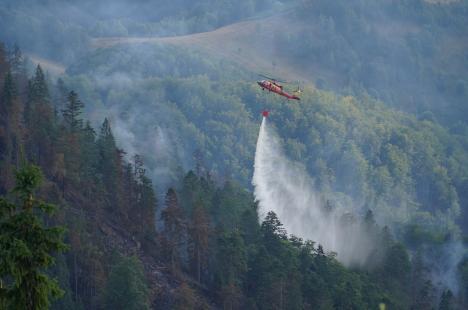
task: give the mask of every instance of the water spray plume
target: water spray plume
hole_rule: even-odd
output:
[[[326,250],[336,252],[339,260],[346,265],[361,266],[365,265],[375,248],[375,244],[360,224],[347,221],[348,217],[343,216],[344,212],[336,210],[325,210],[321,204],[319,197],[313,189],[313,181],[300,164],[290,161],[284,154],[279,140],[272,128],[269,128],[267,118],[263,117],[256,148],[253,178],[252,182],[255,188],[254,194],[259,203],[259,217],[262,221],[268,211],[274,211],[284,225],[288,232],[297,236],[317,242],[323,245]]]

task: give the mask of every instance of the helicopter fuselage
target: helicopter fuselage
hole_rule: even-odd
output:
[[[274,81],[266,80],[260,80],[262,81],[257,81],[257,84],[264,90],[266,89],[277,94],[285,97],[289,99],[297,100],[301,100],[298,96],[291,94],[283,90],[283,86]]]

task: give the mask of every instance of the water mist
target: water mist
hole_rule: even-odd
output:
[[[343,216],[346,212],[337,210],[325,210],[313,188],[313,181],[302,166],[288,159],[283,152],[279,139],[272,128],[268,126],[267,118],[263,117],[256,148],[253,178],[252,182],[255,188],[254,193],[259,203],[259,217],[262,221],[268,211],[274,211],[288,232],[297,236],[314,241],[322,245],[326,251],[332,251],[337,253],[337,258],[344,264],[348,266],[362,266],[367,264],[370,256],[375,249],[375,244],[373,239],[357,221],[345,221],[351,217]]]

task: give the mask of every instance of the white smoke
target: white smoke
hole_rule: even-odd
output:
[[[148,126],[150,114],[145,115],[144,111],[135,108],[128,113],[123,117],[121,111],[117,108],[106,111],[110,115],[112,128],[118,147],[122,149],[126,152],[126,158],[129,162],[133,162],[133,156],[138,154],[142,157],[146,170],[146,174],[152,181],[158,194],[164,194],[167,187],[174,186],[180,177],[179,173],[189,166],[184,160],[186,156],[184,149],[180,142],[176,139],[177,133],[172,132],[171,129],[162,127],[158,125]]]
[[[459,284],[458,282],[459,278],[457,269],[466,252],[465,248],[460,240],[454,240],[439,246],[441,247],[434,246],[430,248],[425,248],[423,252],[424,254],[423,259],[430,271],[430,277],[434,285],[438,291],[438,295],[442,294],[443,290],[449,289],[456,294],[459,292]]]
[[[317,242],[323,246],[325,250],[336,252],[339,260],[347,266],[364,266],[368,261],[375,248],[375,244],[372,238],[359,223],[353,221],[351,216],[345,216],[344,210],[325,210],[313,188],[313,181],[302,166],[297,163],[291,161],[284,155],[278,138],[272,129],[267,126],[267,119],[263,118],[258,139],[255,157],[253,181],[255,196],[259,203],[259,218],[263,219],[268,211],[274,211],[289,233]]]

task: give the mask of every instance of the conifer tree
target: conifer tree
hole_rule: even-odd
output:
[[[426,282],[429,278],[429,269],[424,265],[423,257],[421,251],[417,251],[414,255],[412,259],[411,269],[411,291],[412,305],[416,305],[418,301],[419,295],[423,288]]]
[[[147,177],[142,157],[137,154],[134,157],[133,171],[130,175],[131,181],[133,183],[132,190],[130,194],[130,199],[133,205],[137,207],[136,212],[138,216],[137,220],[141,223],[144,223],[144,234],[152,234],[155,230],[155,212],[157,205],[157,200],[153,189],[153,185],[150,178]]]
[[[43,272],[54,263],[53,252],[62,252],[67,248],[63,241],[63,229],[59,227],[45,227],[39,214],[50,214],[55,210],[54,206],[37,199],[33,195],[36,189],[41,184],[41,174],[39,168],[28,164],[16,173],[17,182],[13,192],[17,195],[21,205],[15,205],[4,198],[0,198],[0,304],[6,304],[8,309],[24,309],[29,310],[48,309],[51,298],[59,298],[63,293],[56,281]]]
[[[453,292],[452,294],[451,290],[446,290],[442,293],[441,300],[439,306],[439,310],[452,310],[456,309],[455,306]]]
[[[21,50],[17,44],[14,44],[10,62],[11,64],[13,74],[18,75],[24,75],[26,74],[26,70],[24,62],[24,58],[22,53]]]
[[[242,276],[247,270],[247,256],[246,247],[239,231],[232,231],[230,232],[225,232],[221,234],[218,239],[217,249],[218,275],[221,286],[233,284],[238,287],[242,285]]]
[[[183,240],[185,223],[184,222],[182,209],[180,207],[178,202],[177,195],[174,189],[170,188],[167,193],[165,198],[165,202],[166,208],[162,211],[161,215],[164,222],[164,228],[167,251],[168,257],[171,264],[172,271],[175,272],[179,264],[180,256],[179,250]]]
[[[270,240],[271,238],[275,238],[286,239],[286,235],[287,235],[282,223],[280,221],[277,216],[275,212],[271,211],[270,210],[262,223],[261,228],[261,229],[264,235],[265,239]]]
[[[8,60],[7,53],[5,47],[5,46],[1,41],[0,43],[0,81],[3,81],[4,77],[5,74],[10,70],[10,66]]]
[[[39,164],[47,173],[53,170],[54,161],[55,143],[57,139],[57,129],[53,110],[50,104],[50,97],[48,88],[43,71],[38,64],[34,77],[28,82],[28,97],[25,108],[25,121],[28,129],[27,136],[27,150],[28,158],[32,159],[34,163]]]
[[[190,247],[191,257],[197,281],[201,283],[202,267],[206,266],[207,262],[207,255],[210,231],[210,223],[205,208],[199,201],[194,208],[192,214],[192,219],[190,229],[190,235],[191,245]]]
[[[3,93],[4,103],[7,107],[11,107],[13,103],[13,101],[17,96],[17,89],[11,71],[8,71],[5,76],[5,79],[3,89]]]
[[[80,178],[83,173],[83,164],[82,162],[83,158],[82,153],[83,133],[83,121],[80,116],[84,105],[80,100],[75,92],[71,91],[68,95],[67,103],[65,107],[62,111],[66,131],[62,133],[63,141],[61,145],[64,151],[67,179],[70,179],[74,181],[80,181]]]
[[[197,176],[193,171],[189,171],[186,175],[183,180],[183,186],[181,194],[182,202],[182,206],[188,215],[192,212],[192,208],[197,201],[201,193],[199,184],[199,180]]]
[[[18,145],[21,140],[21,136],[20,129],[21,125],[20,114],[20,107],[17,98],[17,89],[13,78],[11,72],[7,72],[4,83],[2,96],[0,99],[0,193],[5,192],[7,188],[12,188],[14,180],[13,179],[13,167],[18,163],[19,155],[18,155],[20,146]]]
[[[114,267],[112,267],[105,292],[105,299],[106,309],[112,310],[117,309],[123,309],[136,310],[149,309],[149,305],[148,294],[149,292],[141,262],[137,257],[120,257]]]
[[[81,152],[81,165],[80,170],[84,180],[88,180],[87,185],[90,185],[96,181],[96,176],[98,168],[98,164],[99,154],[98,149],[96,143],[96,133],[88,120],[84,127],[83,132],[81,136],[81,143],[82,147]]]
[[[82,113],[82,109],[84,108],[84,105],[78,97],[77,93],[70,91],[68,95],[67,103],[65,109],[62,111],[64,119],[67,125],[69,130],[73,133],[77,132],[82,129],[83,125],[83,120],[79,117]]]
[[[142,221],[144,224],[144,229],[145,233],[149,234],[154,233],[156,228],[155,225],[155,214],[157,206],[157,199],[153,187],[151,180],[145,176],[141,176],[141,183],[139,186],[139,208],[142,215]]]
[[[66,106],[68,101],[68,97],[70,92],[67,88],[63,79],[59,78],[57,81],[57,87],[56,85],[57,90],[56,94],[55,103],[58,108],[62,108]]]
[[[29,99],[35,103],[48,103],[50,100],[50,94],[42,67],[39,64],[36,68],[35,74],[31,81],[29,92]]]
[[[120,169],[118,161],[118,153],[114,137],[111,128],[110,123],[106,117],[100,129],[99,137],[97,141],[99,153],[98,166],[100,172],[102,176],[104,185],[110,200],[115,206],[118,202],[117,193],[118,177],[119,169]]]

